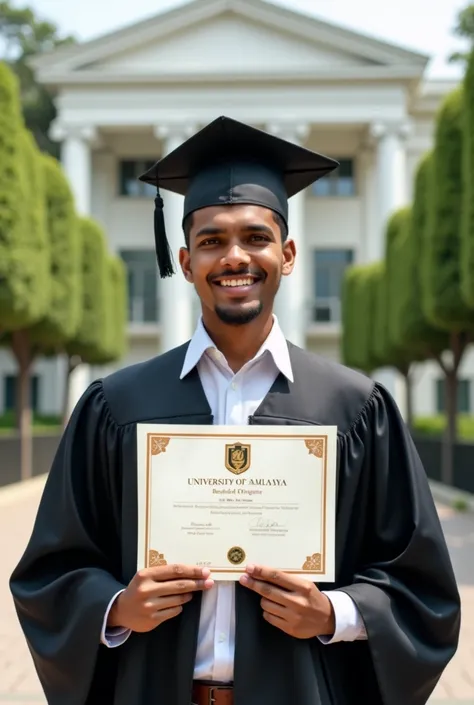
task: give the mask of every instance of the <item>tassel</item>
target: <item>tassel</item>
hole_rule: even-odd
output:
[[[154,225],[155,243],[158,266],[161,278],[171,277],[174,273],[173,258],[166,235],[165,224],[163,210],[163,201],[157,187],[157,194],[155,198]]]

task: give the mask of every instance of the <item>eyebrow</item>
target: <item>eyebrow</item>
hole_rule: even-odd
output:
[[[251,224],[243,227],[240,231],[248,233],[249,232],[266,234],[273,237],[274,235],[273,230],[268,226],[261,224]],[[210,236],[222,234],[226,232],[224,229],[216,227],[210,226],[205,226],[199,230],[196,234],[195,238],[206,236]]]

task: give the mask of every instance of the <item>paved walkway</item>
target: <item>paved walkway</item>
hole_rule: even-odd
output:
[[[30,535],[42,486],[41,480],[34,480],[25,485],[0,490],[0,705],[31,705],[35,703],[45,705],[45,701],[33,668],[31,658],[17,623],[8,587],[8,579]],[[474,514],[459,514],[440,504],[439,511],[453,559],[463,599],[463,625],[460,646],[456,656],[446,670],[441,681],[429,705],[474,705]]]

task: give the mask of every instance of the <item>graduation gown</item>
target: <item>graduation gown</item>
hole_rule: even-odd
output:
[[[288,636],[262,619],[259,595],[236,584],[235,704],[240,705],[420,705],[426,702],[457,647],[460,619],[460,602],[452,567],[423,466],[392,398],[383,387],[364,376],[288,344],[296,381],[290,383],[281,374],[249,422],[253,424],[300,425],[338,425],[338,473],[335,584],[319,584],[320,589],[339,589],[348,593],[359,608],[369,639],[325,645],[316,638],[301,640]],[[136,422],[210,424],[214,422],[196,369],[180,382],[179,377],[187,344],[154,359],[124,369],[90,385],[74,411],[52,464],[29,544],[11,578],[11,589],[19,618],[49,705],[189,705],[198,632],[201,594],[197,593],[179,616],[144,634],[133,633],[123,646],[110,650],[99,642],[106,607],[114,594],[128,584],[136,571],[137,533]]]

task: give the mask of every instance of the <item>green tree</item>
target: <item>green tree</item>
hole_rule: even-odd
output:
[[[110,306],[111,287],[105,234],[96,221],[88,217],[78,217],[78,231],[82,254],[81,263],[81,313],[79,325],[73,337],[65,343],[64,350],[68,360],[63,415],[66,422],[68,409],[68,392],[71,373],[81,364],[103,364],[106,357],[108,335],[107,331],[108,327],[107,318]]]
[[[47,353],[61,352],[68,340],[72,339],[78,328],[82,314],[82,297],[81,286],[82,282],[81,261],[82,252],[79,231],[78,217],[76,214],[74,200],[68,181],[58,161],[49,155],[43,153],[40,157],[45,194],[47,231],[49,240],[50,257],[49,264],[50,294],[49,304],[43,317],[29,329],[29,334],[38,352]]]
[[[401,341],[397,335],[397,320],[399,315],[400,301],[400,293],[406,267],[406,263],[402,254],[403,245],[412,215],[411,206],[400,208],[393,213],[389,219],[387,227],[385,260],[386,264],[386,275],[381,285],[385,292],[385,299],[382,296],[381,305],[385,301],[385,318],[382,324],[382,311],[380,324],[385,326],[386,354],[386,360],[404,377],[405,391],[406,420],[409,427],[413,428],[413,384],[414,368],[413,363],[425,359],[426,355],[411,345],[409,340]]]
[[[461,86],[446,97],[437,116],[432,168],[429,172],[429,204],[427,221],[426,242],[421,259],[422,307],[427,320],[433,327],[442,329],[448,333],[449,342],[448,347],[450,360],[440,360],[445,379],[447,421],[444,448],[444,480],[452,485],[453,469],[453,450],[457,435],[457,406],[458,370],[474,330],[474,312],[464,302],[461,286],[461,239],[460,235],[462,191],[462,161],[463,139],[462,129],[463,91]]]
[[[378,362],[374,355],[373,342],[375,319],[375,289],[382,263],[376,263],[353,265],[347,269],[343,280],[342,301],[342,328],[341,345],[342,361],[348,366],[369,374],[378,367]]]
[[[25,218],[22,229],[18,231],[17,239],[6,252],[6,257],[10,260],[11,268],[5,283],[9,282],[10,300],[2,311],[4,326],[8,332],[7,340],[16,361],[18,370],[17,409],[21,440],[21,474],[23,479],[31,475],[32,464],[31,415],[30,387],[31,383],[31,368],[36,353],[28,329],[45,315],[50,301],[50,288],[49,269],[50,255],[46,224],[46,214],[44,184],[41,166],[41,156],[31,133],[24,128],[20,132],[21,191],[22,201],[20,208],[24,211]]]
[[[111,284],[111,311],[109,317],[113,324],[109,326],[111,339],[109,363],[120,361],[125,355],[127,350],[128,308],[128,284],[127,271],[124,263],[121,257],[112,254],[109,258],[109,268]]]
[[[359,329],[361,308],[359,304],[360,277],[361,265],[352,265],[346,269],[343,280],[341,295],[341,316],[342,332],[340,341],[341,349],[341,354],[344,364],[355,369],[364,369],[365,359],[361,357],[359,348],[360,338],[358,335]]]
[[[461,281],[462,293],[469,306],[474,307],[474,49],[471,53],[464,79],[464,95],[463,118],[462,185],[462,210],[461,239]]]
[[[74,38],[70,36],[61,36],[57,27],[52,23],[38,18],[30,7],[16,8],[9,0],[0,2],[0,45],[3,49],[1,57],[11,67],[18,77],[21,90],[21,102],[26,126],[33,134],[40,148],[58,157],[58,146],[50,140],[48,133],[50,125],[57,113],[51,96],[45,87],[38,84],[35,79],[34,72],[29,63],[33,57],[63,45],[74,43]]]
[[[25,195],[23,186],[22,135],[23,127],[17,79],[5,64],[0,62],[0,330],[8,330],[12,325],[17,326],[35,319],[34,303],[31,299],[27,285],[30,274],[27,268],[28,262],[21,262],[28,253],[26,234],[26,204],[23,200]]]
[[[423,156],[417,167],[415,176],[413,204],[402,228],[402,233],[395,246],[396,256],[400,264],[398,271],[398,294],[395,299],[396,303],[395,314],[391,319],[392,329],[392,339],[397,347],[412,350],[415,359],[420,360],[432,358],[440,362],[440,355],[448,345],[448,336],[446,332],[428,322],[421,304],[421,283],[419,272],[427,230],[427,225],[430,171],[433,167],[433,154],[430,150]]]
[[[474,4],[470,3],[464,9],[459,12],[454,30],[454,33],[463,40],[464,40],[467,45],[467,50],[455,52],[450,55],[449,60],[452,62],[464,62],[468,59],[469,55],[474,48]]]

